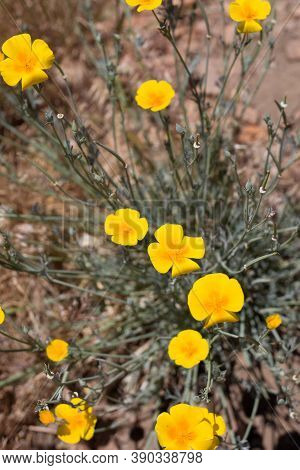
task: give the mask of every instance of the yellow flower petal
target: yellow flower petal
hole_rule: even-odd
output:
[[[148,222],[146,218],[140,218],[139,221],[137,232],[138,239],[139,241],[143,240],[146,235],[148,232],[149,227],[148,226]]]
[[[33,54],[37,57],[40,68],[44,69],[48,69],[52,67],[55,58],[54,55],[53,51],[51,50],[46,42],[40,39],[38,39],[33,42],[32,46],[32,50]]]
[[[260,3],[258,12],[257,17],[256,19],[261,20],[263,20],[269,16],[271,12],[271,4],[267,1],[261,1]]]
[[[206,412],[207,410],[205,417],[212,425],[214,429],[214,434],[221,436],[225,434],[226,430],[226,425],[224,420],[222,416],[214,414],[215,413],[209,413],[207,409]]]
[[[195,282],[193,286],[188,295],[188,305],[191,313],[193,317],[197,320],[202,321],[213,312],[208,310],[206,306],[206,302],[209,297],[206,287],[207,283],[205,282],[206,276],[204,277]],[[198,282],[201,280],[202,279],[202,282]]]
[[[179,248],[181,245],[183,238],[183,226],[176,224],[166,224],[157,229],[154,235],[156,239],[161,245],[166,246],[170,249]]]
[[[224,310],[225,309],[230,312],[237,312],[241,310],[244,304],[244,294],[242,289],[238,281],[237,280],[232,278],[233,279],[229,279],[226,283],[225,290],[224,294],[225,292],[227,295],[227,301],[224,306]]]
[[[48,75],[42,70],[37,68],[38,69],[35,69],[31,72],[27,74],[22,74],[22,90],[34,85],[39,84],[47,80],[48,79]]]
[[[148,249],[148,253],[153,265],[158,272],[166,274],[172,266],[172,277],[192,272],[199,269],[199,265],[190,259],[192,257],[197,259],[202,258],[205,252],[204,243],[202,237],[184,237],[182,225],[177,224],[166,224],[157,229],[154,235],[158,242],[150,245]]]
[[[185,251],[184,250],[185,257],[189,258],[200,259],[204,257],[205,253],[205,246],[204,241],[202,237],[192,237],[184,236],[182,243],[182,247],[183,247]]]
[[[111,241],[116,244],[124,246],[133,246],[137,245],[138,241],[138,237],[136,232],[126,232],[122,233],[122,232],[118,234],[112,236]]]
[[[222,273],[208,274],[196,281],[188,295],[188,305],[191,313],[194,318],[201,321],[206,319],[205,328],[221,322],[235,322],[239,320],[235,313],[242,309],[244,302],[244,295],[241,287],[237,280],[231,279],[226,275]]]
[[[209,316],[207,318],[204,325],[204,328],[208,328],[216,324],[217,323],[226,323],[224,322],[232,323],[237,322],[239,321],[239,317],[233,312],[228,312],[224,310],[216,313],[213,313]]]
[[[171,438],[171,436],[169,436],[169,432],[172,427],[172,420],[170,414],[166,412],[162,412],[158,417],[156,422],[155,431],[160,433],[161,435],[161,439],[164,440]],[[165,446],[165,444],[161,443],[162,446]]]
[[[92,407],[89,406],[86,401],[78,397],[76,397],[71,400],[72,405],[64,404],[57,405],[55,409],[55,413],[58,418],[64,421],[58,429],[58,436],[62,441],[73,444],[78,442],[82,439],[89,440],[93,437],[97,418],[92,413]]]
[[[172,100],[175,95],[175,92],[171,85],[168,82],[164,81],[157,82],[156,80],[150,80],[145,82],[141,85],[137,91],[135,98],[138,105],[144,109],[151,109],[151,111],[156,112],[166,108],[170,104]]]
[[[113,235],[118,232],[119,223],[120,219],[117,215],[113,214],[109,214],[106,218],[104,226],[105,233],[108,235]]]
[[[81,411],[87,411],[88,409],[88,405],[86,401],[79,397],[74,397],[71,399],[71,403],[76,406],[76,408],[80,410]]]
[[[174,259],[172,270],[172,277],[174,277],[192,272],[200,269],[200,266],[195,262],[187,258],[179,258],[175,260]]]
[[[120,209],[115,212],[116,216],[122,218],[126,224],[127,224],[135,230],[138,240],[142,240],[144,238],[148,231],[148,222],[146,218],[142,218],[141,219],[140,214],[137,210],[129,209]]]
[[[186,368],[190,368],[201,362],[199,361],[206,359],[209,351],[209,345],[207,341],[203,339],[200,333],[194,330],[185,330],[180,332],[177,336],[173,337],[170,342],[168,348],[168,353],[171,360],[174,360],[175,364],[179,365]]]
[[[138,105],[144,109],[150,109],[153,104],[154,94],[150,91],[156,87],[157,81],[155,80],[150,80],[146,82],[145,82],[141,85],[137,91],[136,96],[135,98]]]
[[[221,436],[225,434],[226,430],[226,425],[224,420],[222,416],[218,416],[214,415],[215,417],[214,421],[215,423],[214,427],[215,433],[219,436]]]
[[[139,3],[140,5],[137,10],[139,12],[146,10],[153,10],[161,5],[163,0],[143,0],[139,1]]]
[[[75,419],[78,413],[78,410],[74,407],[68,404],[60,404],[55,407],[55,415],[59,418],[65,420],[66,422],[70,422]]]
[[[22,62],[22,58],[23,54],[31,54],[31,36],[28,34],[20,34],[10,37],[2,46],[2,50],[5,55],[11,59],[17,60],[18,62]]]
[[[71,430],[70,426],[66,425],[67,424],[63,424],[58,427],[57,433],[57,437],[62,441],[69,444],[76,444],[80,442],[81,438],[81,434],[80,429],[75,428]]]
[[[89,420],[89,426],[87,430],[83,436],[82,436],[84,440],[88,440],[87,441],[92,439],[94,435],[96,422],[97,422],[97,418],[93,416]]]
[[[163,0],[125,0],[126,3],[131,7],[135,7],[139,5],[138,10],[136,11],[140,12],[144,10],[153,10],[161,5]]]
[[[106,234],[112,236],[111,241],[117,244],[125,246],[133,246],[137,244],[139,240],[142,240],[146,235],[148,231],[148,223],[146,219],[140,217],[140,213],[138,211],[131,209],[127,208],[118,210],[113,214],[109,214],[106,218],[104,228]]]
[[[275,329],[279,327],[282,323],[282,319],[280,315],[281,314],[272,314],[274,315],[269,315],[266,319],[266,325],[269,330]]]
[[[201,407],[194,407],[185,403],[183,404],[180,403],[171,407],[169,411],[171,417],[175,419],[177,426],[183,429],[188,428],[193,426],[197,426],[204,416],[203,411]]]
[[[58,339],[55,339],[50,342],[46,348],[46,353],[48,358],[54,362],[58,362],[61,361],[67,357],[69,353],[69,344],[66,342],[62,340]]]
[[[197,425],[194,429],[195,436],[193,440],[192,438],[191,445],[191,449],[194,450],[209,450],[211,449],[214,438],[213,428],[211,424],[210,423],[206,421],[202,421],[201,423]]]
[[[231,19],[239,23],[238,26],[238,32],[246,34],[258,32],[262,30],[262,25],[256,20],[264,20],[270,14],[271,10],[271,6],[270,2],[263,0],[237,0],[229,5],[229,15]]]
[[[221,417],[208,412],[207,408],[196,407],[181,403],[170,408],[169,413],[163,413],[158,416],[155,428],[158,440],[161,446],[167,450],[203,450],[216,448],[219,442],[215,432],[220,428],[218,428],[217,422],[223,425]],[[208,417],[211,416],[212,424]]]
[[[53,413],[48,409],[44,409],[46,410],[41,410],[39,413],[39,419],[42,424],[46,426],[55,422],[55,417]]]
[[[44,40],[38,39],[31,43],[31,36],[28,34],[19,34],[8,39],[2,46],[2,51],[9,58],[0,63],[0,71],[6,84],[10,86],[16,86],[21,80],[23,90],[33,85],[39,84],[48,79],[48,75],[43,70],[51,67],[54,60],[54,54]]]
[[[243,11],[239,3],[234,2],[229,5],[229,15],[232,20],[237,22],[241,22],[244,20],[244,16]]]
[[[121,208],[123,209],[118,209],[115,213],[116,216],[119,216],[125,220],[125,221],[130,222],[137,220],[140,218],[140,214],[137,210],[128,208]]]
[[[171,407],[170,406],[169,412],[171,416],[179,418],[186,416],[190,409],[190,405],[189,405],[185,403],[180,403]]]
[[[0,325],[4,323],[5,319],[5,313],[1,307],[0,308]]]
[[[238,25],[238,29],[237,29],[239,33],[243,33],[246,34],[258,32],[262,30],[262,26],[261,25],[258,21],[253,20],[249,20],[243,22]]]
[[[161,5],[163,0],[125,0],[128,5],[132,7],[139,6],[137,10],[139,12],[140,12],[144,10],[153,10]]]
[[[164,274],[168,272],[171,268],[173,263],[172,260],[166,252],[164,247],[163,247],[158,243],[153,243],[148,246],[148,254],[152,263],[154,267],[159,273]]]
[[[16,65],[14,61],[8,58],[0,62],[0,72],[5,83],[10,86],[15,86],[19,83],[22,78],[22,73],[20,69]]]

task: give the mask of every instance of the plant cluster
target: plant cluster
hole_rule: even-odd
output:
[[[49,184],[50,194],[64,203],[65,207],[76,207],[77,215],[37,213],[28,214],[28,220],[47,227],[47,242],[21,248],[11,235],[1,229],[0,264],[4,268],[40,277],[58,286],[62,293],[72,291],[88,298],[91,312],[87,316],[90,334],[81,333],[81,325],[58,325],[64,334],[56,335],[57,323],[50,330],[46,341],[24,328],[20,329],[9,311],[0,310],[0,335],[23,346],[18,350],[35,354],[39,364],[45,363],[45,374],[55,387],[52,396],[39,402],[36,408],[41,424],[56,427],[58,438],[68,444],[76,444],[82,439],[89,441],[102,428],[97,428],[97,407],[117,383],[125,394],[120,401],[128,411],[150,403],[153,407],[153,427],[163,449],[214,449],[218,446],[240,448],[246,446],[261,399],[268,401],[272,395],[283,396],[291,416],[297,419],[292,386],[281,383],[284,373],[295,383],[292,359],[296,349],[299,264],[296,255],[298,228],[297,207],[288,199],[276,210],[270,204],[282,177],[298,158],[300,143],[292,134],[286,113],[286,100],[277,103],[278,122],[265,118],[268,140],[258,174],[242,182],[240,160],[235,141],[236,106],[247,74],[255,62],[263,45],[273,54],[271,6],[267,0],[237,0],[229,4],[228,15],[237,25],[234,41],[225,58],[225,66],[217,97],[212,106],[207,95],[211,32],[204,1],[194,1],[190,29],[200,14],[207,28],[205,73],[200,78],[177,44],[176,31],[182,12],[169,0],[126,0],[126,4],[145,14],[152,14],[160,33],[172,48],[180,78],[175,85],[154,74],[136,88],[129,106],[118,72],[123,36],[115,34],[113,52],[109,51],[95,27],[92,9],[87,1],[85,12],[91,35],[102,57],[93,61],[105,82],[111,99],[113,147],[101,141],[80,116],[71,86],[48,44],[42,39],[32,40],[29,33],[18,34],[3,42],[0,70],[3,81],[1,91],[5,100],[26,125],[26,131],[21,131],[1,114],[0,123],[4,127],[3,145],[20,148]],[[254,399],[248,425],[242,435],[235,433],[231,425],[229,387],[233,380]],[[233,370],[240,356],[251,369],[266,364],[276,380],[277,390],[268,390],[263,381],[254,383],[250,375],[245,381],[234,377]],[[64,80],[68,106],[62,114],[47,97],[47,81],[53,73]],[[143,113],[150,114],[145,135],[145,155],[141,156],[129,138],[127,127],[135,112],[140,124],[144,121]],[[165,155],[157,163],[146,155],[152,141],[146,136],[150,125],[163,137]],[[240,61],[241,77],[230,99],[226,97],[232,70]],[[15,170],[1,157],[2,175],[14,182],[18,180]],[[181,113],[175,126],[169,111],[175,99],[179,101]],[[116,115],[119,119],[126,150],[124,155],[117,140]],[[136,390],[126,390],[126,379],[138,376]],[[22,215],[6,208],[3,217],[17,221]],[[92,245],[82,246],[83,234],[93,241]],[[243,112],[251,102],[248,96],[243,103]],[[43,118],[37,102],[47,109]],[[91,375],[85,373],[93,363]],[[14,333],[5,328],[9,323]],[[128,15],[128,7],[120,2]]]

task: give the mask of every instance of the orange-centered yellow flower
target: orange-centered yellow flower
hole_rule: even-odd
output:
[[[260,0],[236,0],[229,4],[229,12],[230,18],[234,21],[238,22],[238,33],[252,33],[261,31],[262,27],[258,20],[262,20],[266,19],[269,15],[271,11],[271,6],[268,1]]]
[[[209,274],[196,281],[189,293],[188,298],[188,304],[191,314],[196,320],[205,321],[205,328],[210,327],[216,323],[231,322],[235,322],[240,321],[236,313],[242,309],[244,302],[244,296],[243,291],[239,283],[236,279],[231,279],[225,274],[218,273],[214,274]]]
[[[209,345],[207,341],[203,339],[200,333],[194,330],[185,330],[180,332],[177,336],[173,337],[170,342],[168,348],[168,352],[170,359],[175,361],[175,364],[181,366],[185,368],[191,368],[200,363],[200,361],[205,360],[208,354],[209,350]]]
[[[157,229],[154,235],[158,243],[153,243],[149,245],[148,252],[150,259],[154,267],[158,272],[163,274],[168,272],[172,267],[172,277],[188,273],[199,269],[199,265],[191,259],[199,259],[203,258],[205,251],[204,241],[202,237],[192,237],[184,236],[182,225],[172,224],[166,224]]]
[[[54,362],[58,362],[61,361],[67,357],[69,353],[69,344],[66,342],[62,340],[58,339],[55,339],[50,342],[46,348],[46,354],[49,359]]]
[[[3,322],[4,324],[5,318],[5,314],[2,308],[0,306],[0,326]]]
[[[282,323],[282,319],[280,315],[281,314],[273,314],[266,317],[266,325],[269,330],[275,329],[279,327]]]
[[[39,412],[39,419],[42,424],[46,425],[46,426],[55,422],[55,417],[53,413],[48,409],[44,409]]]
[[[222,436],[226,431],[226,426],[222,417],[208,411],[206,408],[197,407],[186,404],[178,404],[170,408],[169,413],[165,412],[158,416],[155,429],[159,443],[166,450],[214,450],[219,444],[219,440],[217,436]]]
[[[125,0],[128,5],[132,7],[134,7],[138,6],[137,11],[140,12],[144,10],[153,10],[161,5],[163,0]]]
[[[78,443],[82,439],[89,440],[93,437],[97,418],[92,413],[92,407],[89,407],[85,400],[79,398],[73,398],[71,401],[71,405],[65,404],[60,404],[55,407],[55,414],[57,418],[63,420],[63,422],[58,428],[57,433],[57,437],[65,443],[74,444]]]
[[[134,246],[141,240],[145,237],[148,231],[148,223],[146,218],[141,218],[139,212],[135,210],[126,208],[127,209],[119,209],[113,214],[108,215],[105,221],[105,225],[104,229],[106,234],[112,236],[111,241],[114,243],[125,246]]]
[[[175,95],[175,92],[171,85],[167,82],[163,81],[150,80],[145,82],[140,86],[138,90],[135,98],[138,105],[144,109],[151,109],[151,111],[156,112],[160,111],[164,109],[169,106],[172,100]]]
[[[50,69],[54,61],[54,54],[45,41],[38,39],[32,43],[30,34],[19,34],[8,39],[2,46],[2,50],[7,59],[0,62],[0,72],[5,83],[10,86],[15,86],[21,81],[23,90],[33,85],[41,83],[48,79],[48,76],[44,70]]]

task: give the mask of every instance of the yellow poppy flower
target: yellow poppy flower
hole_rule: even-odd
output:
[[[169,106],[174,96],[175,96],[175,92],[171,85],[167,81],[162,81],[150,80],[145,82],[141,85],[137,91],[135,99],[137,103],[141,108],[146,109],[151,109],[151,111],[156,112],[160,111],[164,109]]]
[[[168,350],[168,354],[171,360],[174,360],[176,365],[181,366],[185,368],[191,368],[200,363],[200,361],[205,360],[208,355],[209,349],[209,343],[204,339],[200,333],[194,330],[182,330],[177,336],[173,337],[169,343]]]
[[[73,398],[71,401],[71,405],[65,404],[60,404],[55,407],[55,414],[57,418],[63,420],[63,422],[58,428],[57,433],[57,437],[62,441],[69,444],[76,444],[82,439],[89,440],[93,437],[97,418],[92,413],[92,407],[89,407],[87,403],[81,398]]]
[[[165,412],[160,414],[157,419],[155,430],[160,445],[166,450],[214,450],[219,444],[218,436],[222,436],[226,431],[226,426],[222,417],[213,413],[209,413],[208,409],[184,404],[178,404],[170,408],[169,413]]]
[[[275,314],[271,315],[270,314],[267,318],[266,316],[266,325],[269,330],[275,329],[279,327],[282,323],[282,319],[280,315],[281,314]]]
[[[39,412],[39,419],[42,424],[46,425],[46,426],[55,422],[55,417],[53,413],[48,409],[44,409]]]
[[[244,304],[244,296],[243,291],[238,281],[234,278],[230,279],[226,274],[218,273],[206,275],[195,282],[188,296],[188,306],[193,317],[197,320],[201,321],[205,320],[205,328],[210,327],[217,323],[230,322],[235,322],[240,321],[236,313],[240,311]]]
[[[4,324],[5,318],[5,314],[2,308],[0,306],[0,326],[3,322]]]
[[[148,231],[148,223],[146,218],[141,218],[139,212],[135,210],[126,208],[128,209],[119,209],[113,214],[108,215],[105,221],[105,225],[104,229],[106,234],[112,236],[111,241],[114,243],[125,246],[134,246],[141,240],[145,237]]]
[[[54,60],[54,54],[45,41],[38,39],[32,43],[31,36],[28,34],[19,34],[8,39],[2,46],[2,50],[7,59],[0,62],[0,72],[5,83],[10,86],[15,86],[21,81],[23,90],[33,85],[41,83],[48,79],[48,75],[43,71],[52,68]]]
[[[155,269],[162,274],[167,273],[172,267],[172,277],[188,273],[199,269],[199,265],[191,259],[202,259],[205,253],[205,249],[204,242],[202,237],[192,237],[184,236],[182,225],[172,224],[166,224],[157,229],[154,235],[158,243],[153,243],[149,245],[148,252],[150,259]]]
[[[232,20],[238,22],[238,29],[237,29],[239,33],[252,33],[261,31],[262,27],[258,20],[262,20],[266,19],[269,15],[271,11],[271,6],[268,1],[260,0],[236,0],[229,4],[229,15]]]
[[[55,339],[50,342],[46,348],[46,354],[49,359],[54,362],[58,362],[61,361],[67,357],[69,353],[69,344],[66,342],[62,340],[58,339]]]
[[[161,5],[163,0],[125,0],[128,5],[132,7],[134,7],[138,6],[137,11],[140,12],[146,10],[153,10]]]

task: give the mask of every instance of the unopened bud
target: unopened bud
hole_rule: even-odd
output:
[[[276,215],[276,211],[274,209],[270,209],[270,211],[268,215],[268,218],[271,218],[275,216]]]
[[[201,140],[200,142],[201,137],[200,134],[198,134],[195,136],[195,140],[193,146],[195,149],[199,149],[201,146]]]

